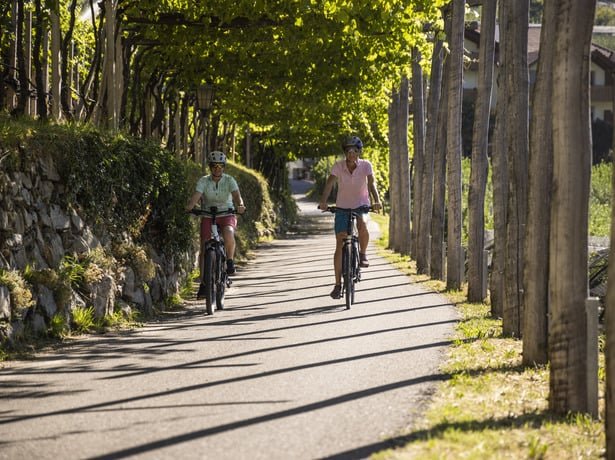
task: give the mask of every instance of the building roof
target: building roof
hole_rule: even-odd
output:
[[[528,66],[531,66],[537,62],[539,55],[541,28],[541,24],[529,24],[528,31],[528,57],[527,55]],[[615,51],[594,43],[591,43],[591,58],[596,64],[604,68],[610,68],[615,70]],[[466,26],[465,38],[479,45],[480,41],[480,25],[477,23],[472,23]],[[496,45],[496,61],[499,41],[499,25],[496,25],[496,31],[495,35]],[[615,28],[612,29],[615,33]]]

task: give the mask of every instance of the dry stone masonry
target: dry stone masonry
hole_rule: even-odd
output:
[[[50,154],[37,153],[35,157],[22,162],[22,166],[7,168],[1,163],[9,157],[9,153],[0,150],[0,271],[22,273],[28,270],[49,271],[57,270],[67,256],[77,259],[83,255],[109,247],[110,239],[108,235],[95,232],[78,210],[68,206],[63,198],[66,189],[70,184],[64,184]],[[127,313],[136,307],[147,315],[152,313],[155,306],[163,305],[166,299],[179,291],[180,281],[185,275],[177,261],[169,260],[150,249],[147,255],[156,272],[151,279],[140,279],[139,269],[115,261],[114,268],[103,270],[93,283],[83,286],[78,290],[71,290],[68,302],[58,306],[58,292],[46,284],[28,285],[32,297],[31,306],[18,313],[8,286],[0,286],[0,341],[17,338],[27,331],[44,332],[52,318],[58,313],[69,315],[77,307],[86,308],[93,307],[97,318],[113,313],[116,307]]]

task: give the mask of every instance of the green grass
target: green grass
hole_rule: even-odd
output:
[[[379,460],[442,459],[603,459],[605,454],[605,430],[603,417],[598,420],[577,414],[562,418],[548,412],[549,371],[547,366],[525,368],[521,365],[522,341],[502,336],[501,321],[491,318],[489,304],[466,304],[465,292],[446,292],[444,283],[417,275],[414,262],[387,249],[388,222],[386,217],[378,215],[373,217],[380,226],[383,235],[376,243],[379,247],[379,253],[394,263],[415,281],[421,281],[426,288],[440,293],[456,305],[461,316],[447,358],[440,369],[451,377],[439,385],[422,419],[417,424],[398,434],[393,440],[398,447],[374,454],[371,458]],[[601,381],[600,413],[604,414],[603,381]]]

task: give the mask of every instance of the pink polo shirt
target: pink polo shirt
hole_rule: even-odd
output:
[[[356,168],[352,173],[348,170],[345,160],[338,161],[333,166],[331,174],[337,177],[338,187],[336,205],[343,208],[357,208],[361,206],[370,204],[369,194],[367,184],[367,177],[373,174],[372,164],[368,160],[358,159]]]

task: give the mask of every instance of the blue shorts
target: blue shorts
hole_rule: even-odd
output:
[[[335,220],[334,229],[336,234],[342,232],[347,232],[348,226],[348,222],[350,218],[350,213],[345,211],[338,210],[335,214]],[[365,217],[368,213],[359,213],[359,217],[362,216],[366,221]]]

